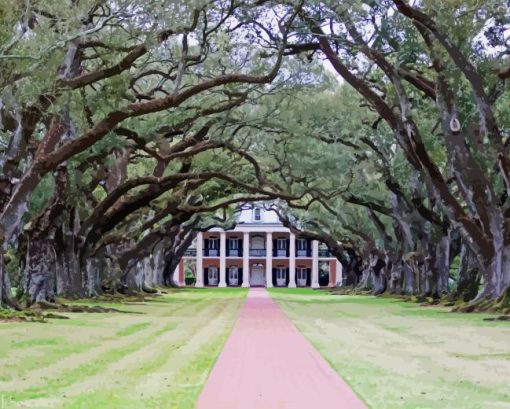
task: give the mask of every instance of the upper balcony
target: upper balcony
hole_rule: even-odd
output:
[[[204,248],[203,251],[203,256],[208,257],[219,257],[219,249],[213,248]]]
[[[284,249],[273,249],[273,257],[282,258],[284,258],[289,257],[289,253],[288,249],[282,248]]]
[[[266,255],[266,249],[250,249],[249,251],[249,255],[252,257],[265,257]]]
[[[226,251],[226,257],[242,257],[242,250],[238,248],[237,249],[233,249],[227,248]]]
[[[296,257],[303,258],[313,257],[312,256],[312,252],[310,248],[306,248],[302,249],[296,249]]]
[[[273,241],[269,244],[270,248],[269,253],[273,258],[280,258],[284,259],[290,257],[290,247],[292,247],[289,239],[280,234],[271,240]],[[249,249],[247,252],[249,257],[261,258],[267,256],[268,252],[267,248],[268,244],[265,236],[261,234],[255,234],[250,236],[249,241]],[[225,256],[231,258],[242,258],[244,249],[243,238],[238,235],[227,235],[225,245]],[[212,234],[204,239],[203,246],[203,257],[220,257],[220,240],[217,234],[212,236]],[[297,237],[294,245],[296,258],[312,258],[313,254],[312,245],[312,240]],[[333,256],[325,244],[320,244],[318,250],[318,258],[332,258]],[[196,256],[196,248],[191,248],[186,251],[185,256],[190,257]]]
[[[249,257],[265,257],[267,252],[266,253],[266,249],[249,249]],[[203,257],[219,257],[219,249],[203,249]],[[243,257],[242,250],[240,249],[227,249],[226,257]],[[311,251],[307,250],[296,250],[296,258],[311,258],[312,256]],[[278,258],[285,258],[289,257],[287,250],[273,250],[273,257]],[[333,257],[330,251],[326,249],[320,249],[318,252],[318,258],[329,258]],[[184,257],[196,257],[197,253],[196,248],[190,248],[184,252]]]

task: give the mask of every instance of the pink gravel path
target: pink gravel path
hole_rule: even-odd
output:
[[[287,318],[265,289],[257,289],[251,288],[237,322],[219,357],[197,402],[197,409],[250,409],[254,408],[267,409],[278,408],[301,409],[324,409],[328,408],[343,409],[366,409],[365,405]]]

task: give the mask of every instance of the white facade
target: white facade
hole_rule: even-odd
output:
[[[239,224],[271,224],[282,225],[277,214],[275,211],[266,209],[262,204],[247,204],[240,207],[237,212],[236,217],[236,222]]]
[[[236,228],[226,231],[219,228],[214,228],[206,232],[199,232],[193,246],[186,254],[184,259],[196,259],[196,287],[213,286],[221,287],[234,286],[248,287],[253,286],[308,287],[317,288],[321,286],[336,286],[341,280],[341,265],[325,248],[321,248],[319,242],[296,236],[281,223],[275,211],[265,208],[263,204],[254,203],[241,206],[236,213]],[[184,263],[179,263],[181,271]],[[183,272],[179,271],[180,277],[183,277]]]

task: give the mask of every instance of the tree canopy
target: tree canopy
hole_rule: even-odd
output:
[[[510,285],[509,146],[510,9],[508,1],[410,2],[397,0],[335,2],[299,1],[72,1],[64,8],[61,1],[43,0],[24,3],[7,0],[0,10],[0,281],[2,304],[16,306],[10,289],[13,281],[19,298],[29,302],[54,299],[56,293],[70,297],[95,295],[105,291],[147,289],[144,270],[159,270],[158,284],[172,285],[171,273],[198,230],[232,225],[235,206],[250,201],[272,201],[284,224],[297,233],[325,242],[343,265],[347,284],[379,293],[385,292],[461,297],[471,305],[504,301]]]

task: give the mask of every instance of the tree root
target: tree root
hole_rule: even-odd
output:
[[[115,308],[108,307],[104,307],[97,305],[91,306],[67,303],[65,299],[57,299],[56,302],[43,301],[37,302],[24,309],[17,304],[15,309],[4,309],[0,308],[0,322],[47,322],[46,319],[67,319],[70,317],[55,313],[109,313],[113,312],[117,313],[138,314],[143,313],[132,311],[127,311]],[[111,294],[104,294],[100,296],[89,299],[85,299],[82,301],[92,301],[106,303],[111,303],[135,305],[142,305],[154,298],[162,296],[157,290],[149,287],[144,287],[143,292],[133,293],[128,295],[115,292]],[[46,313],[44,311],[55,311]]]
[[[487,321],[510,321],[510,286],[496,300],[478,299],[477,301],[463,302],[459,299],[452,298],[452,294],[445,295],[439,299],[426,296],[422,294],[418,295],[402,295],[386,292],[376,297],[385,297],[399,299],[408,302],[416,303],[425,307],[429,306],[452,307],[451,312],[469,313],[476,312],[496,313],[503,314],[494,317],[484,318]],[[341,287],[330,289],[329,292],[334,295],[373,295],[371,291],[364,291],[348,286],[350,287]]]
[[[362,290],[356,287],[356,288],[349,286],[343,286],[345,287],[340,287],[331,289],[328,291],[332,294],[337,295],[373,295],[371,290]]]
[[[479,300],[475,303],[466,303],[459,300],[452,299],[450,295],[446,295],[439,299],[426,296],[422,294],[418,295],[403,295],[393,294],[386,292],[376,297],[385,297],[399,299],[404,301],[418,304],[425,307],[439,306],[440,307],[454,307],[449,311],[454,312],[468,313],[475,312],[502,313],[503,315],[493,318],[486,319],[493,321],[507,320],[506,316],[510,316],[510,290],[506,290],[497,300]],[[373,296],[372,291],[361,291],[358,289],[350,287],[342,287],[329,290],[332,295],[368,295]]]
[[[510,287],[507,287],[496,301],[495,307],[502,310],[506,309],[510,309]]]
[[[49,319],[69,319],[69,317],[67,316],[62,315],[53,313],[46,313],[48,314],[44,314],[44,318]]]
[[[142,286],[142,291],[149,294],[157,294],[158,292],[158,290],[148,286],[147,287],[144,283]]]
[[[22,311],[2,310],[0,313],[0,322],[29,322],[46,323],[48,319],[69,319],[69,317],[63,315],[52,313],[44,313],[40,311],[34,311],[28,310]]]
[[[119,310],[114,308],[109,308],[98,306],[91,306],[93,307],[79,305],[59,304],[42,301],[35,304],[30,307],[31,310],[40,310],[38,311],[47,310],[55,310],[60,312],[83,313],[100,313],[119,312],[123,312]]]
[[[510,314],[510,287],[503,291],[501,295],[496,299],[492,300],[485,298],[479,298],[473,301],[459,305],[453,308],[452,311],[457,312],[464,312],[468,313],[473,312],[481,312],[502,313],[506,315]]]
[[[23,313],[13,310],[0,308],[0,322],[17,322],[28,321],[27,317]]]
[[[114,308],[98,306],[92,306],[58,303],[53,303],[45,301],[41,301],[32,305],[28,308],[20,311],[16,311],[9,309],[0,309],[0,322],[36,322],[45,323],[49,319],[69,319],[69,317],[59,313],[109,313],[114,312],[119,313],[140,314],[142,313],[131,311],[125,311]],[[44,312],[46,311],[56,311],[54,312]]]
[[[127,295],[119,293],[115,293],[111,294],[104,294],[94,297],[94,301],[101,302],[112,303],[116,303],[137,302],[144,302],[147,296],[148,295],[139,293],[140,294]]]
[[[494,317],[484,318],[484,321],[510,321],[510,315],[499,315],[501,316]]]

